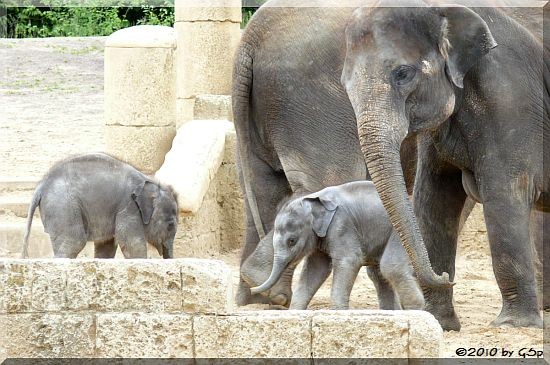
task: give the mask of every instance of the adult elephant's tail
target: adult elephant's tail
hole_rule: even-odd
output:
[[[233,72],[232,102],[234,119],[234,123],[237,135],[240,166],[242,174],[245,193],[251,215],[260,240],[264,238],[266,233],[260,215],[255,194],[251,185],[252,177],[250,162],[252,154],[251,148],[252,134],[250,115],[250,97],[252,89],[253,71],[253,58],[254,48],[253,44],[249,41],[251,37],[250,32],[244,34],[240,44],[236,51]]]

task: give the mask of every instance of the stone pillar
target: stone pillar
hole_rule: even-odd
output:
[[[205,94],[212,95],[231,95],[231,78],[234,54],[241,35],[240,24],[242,19],[241,8],[241,0],[203,0],[199,2],[195,0],[175,0],[175,27],[177,35],[177,122],[178,126],[187,121],[194,119],[194,108],[197,95]]]
[[[154,173],[163,163],[165,154],[169,151],[176,129],[176,75],[175,64],[176,38],[174,29],[170,27],[143,25],[119,30],[111,35],[105,42],[105,84],[106,152],[131,164],[145,173]]]

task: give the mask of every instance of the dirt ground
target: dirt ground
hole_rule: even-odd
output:
[[[0,40],[0,104],[2,108],[0,115],[0,177],[37,177],[42,175],[53,162],[70,154],[103,150],[103,48],[104,38],[49,38],[51,39]],[[445,332],[443,353],[444,357],[456,357],[455,352],[458,348],[498,348],[498,356],[503,348],[517,356],[519,350],[533,348],[541,351],[543,341],[542,330],[534,329],[499,328],[489,327],[489,323],[498,315],[501,305],[500,294],[493,275],[488,243],[480,206],[477,206],[465,227],[459,241],[455,294],[456,308],[462,323],[462,332]],[[373,286],[363,269],[352,291],[351,304],[353,308],[377,309],[377,302]],[[329,308],[330,277],[313,300],[310,309]],[[232,252],[217,257],[225,261],[235,269],[235,282],[238,274],[238,252]]]

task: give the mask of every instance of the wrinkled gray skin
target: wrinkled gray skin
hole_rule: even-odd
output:
[[[85,246],[87,241],[94,241],[95,247],[94,258],[113,258],[119,245],[125,258],[147,258],[147,243],[153,244],[163,258],[173,258],[173,242],[177,227],[177,200],[173,190],[154,181],[131,166],[105,154],[95,153],[69,158],[58,163],[51,168],[38,185],[33,197],[29,210],[27,228],[22,256],[28,257],[28,238],[35,209],[40,206],[40,214],[45,230],[50,236],[55,258],[76,258]]]
[[[294,268],[304,257],[314,256],[317,263],[314,270],[303,271],[290,303],[290,309],[306,309],[313,296],[333,269],[333,278],[331,295],[332,309],[348,309],[350,294],[358,273],[362,266],[369,266],[369,276],[378,275],[376,283],[382,282],[386,283],[384,288],[377,287],[380,309],[423,309],[424,300],[420,287],[414,277],[408,256],[392,226],[372,181],[360,181],[323,189],[316,193],[292,200],[284,205],[276,216],[274,231],[274,262],[271,274],[267,281],[260,286],[250,290],[254,294],[269,290],[279,279],[288,267]]]
[[[272,230],[278,204],[288,196],[318,191],[326,187],[361,180],[370,179],[360,147],[354,111],[340,81],[345,54],[344,32],[346,24],[354,9],[350,8],[292,8],[270,7],[282,1],[271,1],[256,12],[243,34],[235,59],[232,94],[234,118],[238,141],[238,165],[245,198],[247,221],[246,239],[241,258],[241,281],[236,298],[237,305],[266,302],[288,306],[292,295],[291,286],[292,270],[287,270],[279,282],[272,288],[267,296],[250,294],[250,287],[259,285],[269,276],[272,262]],[[416,142],[413,138],[403,143],[401,157],[408,187],[412,190],[416,159]],[[422,263],[417,264],[428,281],[434,277],[426,254]],[[306,257],[306,267],[317,264]],[[263,249],[255,251],[256,247],[267,247]],[[264,238],[258,232],[266,233]],[[422,252],[422,246],[415,251]]]
[[[393,224],[406,245],[426,245],[435,273],[448,272],[454,278],[456,247],[460,215],[467,196],[483,204],[491,249],[494,272],[502,295],[502,311],[492,325],[541,327],[530,233],[531,210],[549,210],[550,174],[543,170],[543,156],[550,157],[542,147],[543,136],[550,136],[548,121],[548,64],[543,58],[542,45],[529,31],[498,10],[489,8],[428,8],[415,0],[410,8],[362,8],[354,12],[346,31],[347,52],[342,79],[356,114],[360,141],[370,173]],[[445,330],[461,328],[452,303],[452,288],[425,288],[426,309],[435,315]],[[407,197],[399,156],[401,141],[413,135],[418,138],[418,163],[414,191],[414,207]]]

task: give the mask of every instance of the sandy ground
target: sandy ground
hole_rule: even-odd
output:
[[[49,38],[51,39],[0,40],[0,104],[2,108],[0,115],[0,177],[36,177],[42,175],[53,162],[70,154],[103,150],[103,48],[104,38]],[[499,356],[503,348],[517,356],[519,350],[532,348],[542,350],[542,329],[490,328],[489,323],[498,315],[501,305],[500,294],[493,275],[486,233],[479,205],[468,221],[460,238],[455,291],[456,308],[462,323],[462,331],[445,333],[443,353],[446,357],[455,357],[456,348],[498,348]],[[363,269],[354,287],[350,304],[354,308],[377,308],[377,301],[373,286]],[[310,309],[329,308],[330,277],[311,303]],[[235,282],[238,274],[238,251],[219,256],[235,269]]]

